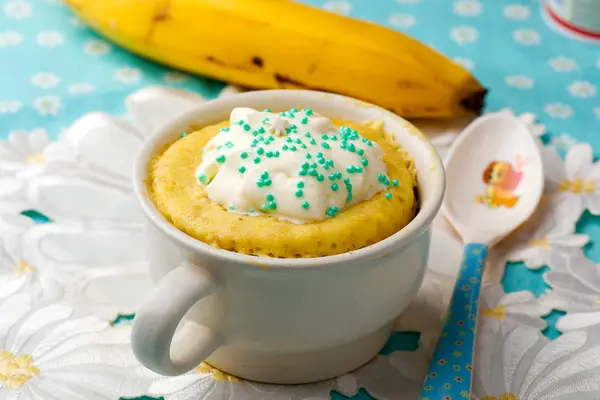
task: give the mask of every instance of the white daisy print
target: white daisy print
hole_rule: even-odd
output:
[[[513,38],[515,42],[524,46],[528,46],[539,45],[541,41],[541,35],[536,31],[532,29],[518,29],[513,31]]]
[[[0,381],[4,390],[10,398],[28,399],[49,398],[45,395],[50,392],[54,397],[62,400],[97,399],[113,399],[140,395],[147,387],[149,380],[141,377],[139,365],[132,354],[128,340],[130,329],[125,327],[111,328],[108,322],[92,316],[69,320],[73,313],[72,308],[56,305],[49,305],[29,314],[0,333]],[[4,332],[15,332],[15,335],[8,335]]]
[[[532,400],[597,398],[598,383],[594,376],[586,373],[600,367],[599,347],[586,332],[569,332],[554,340],[547,339],[538,329],[526,327],[518,327],[507,335],[498,334],[477,336],[477,350],[475,354],[474,367],[473,398],[485,400]]]
[[[43,116],[52,115],[57,115],[62,106],[61,99],[57,96],[46,96],[44,97],[39,97],[35,99],[33,103],[33,107],[38,110],[39,114]]]
[[[30,17],[32,12],[32,8],[31,4],[27,1],[23,0],[10,0],[5,3],[3,8],[6,16],[11,19],[21,20]]]
[[[86,82],[83,82],[79,83],[74,83],[68,86],[67,91],[71,94],[83,94],[93,92],[96,88],[93,84]]]
[[[568,91],[571,96],[581,98],[588,98],[596,96],[597,88],[595,85],[590,82],[586,81],[575,81],[568,86]]]
[[[46,148],[50,143],[46,129],[37,128],[29,132],[21,131],[12,131],[9,135],[7,141],[0,142],[0,171],[9,172],[17,172],[22,171],[32,166],[39,166],[45,162],[44,152]]]
[[[21,109],[23,105],[21,101],[15,100],[0,100],[0,114],[12,114],[17,112]]]
[[[545,266],[560,268],[564,265],[564,260],[582,254],[582,247],[586,245],[589,241],[589,236],[582,234],[576,234],[574,224],[570,217],[561,213],[561,209],[571,213],[564,208],[559,206],[551,206],[550,215],[545,215],[541,223],[536,228],[534,232],[528,232],[528,240],[520,240],[516,246],[508,252],[506,259],[509,261],[523,261],[528,268],[536,269]]]
[[[572,147],[567,153],[563,164],[559,155],[553,149],[544,149],[544,165],[547,184],[547,188],[557,196],[557,201],[562,202],[561,206],[565,210],[562,218],[569,218],[573,221],[577,220],[583,211],[587,209],[594,215],[600,215],[600,162],[593,163],[593,155],[591,146],[586,143],[581,143]],[[582,238],[570,237],[563,235],[574,245],[581,243]]]
[[[551,307],[537,303],[536,298],[530,291],[524,291],[505,293],[500,285],[496,285],[482,290],[479,315],[482,321],[478,328],[495,332],[508,332],[519,326],[526,326],[539,329],[545,328],[547,323],[541,318],[551,312]]]
[[[531,89],[533,86],[534,82],[532,78],[522,75],[512,75],[514,76],[510,76],[506,77],[505,81],[507,85],[520,89]]]
[[[407,14],[396,13],[389,15],[388,22],[391,26],[399,28],[410,28],[416,24],[416,20],[414,16]]]
[[[460,0],[454,3],[454,10],[455,14],[465,17],[475,17],[482,13],[483,8],[482,4],[477,0]]]
[[[503,13],[505,18],[513,20],[522,21],[528,19],[530,16],[530,8],[524,5],[518,4],[512,4],[504,7]]]
[[[340,14],[345,15],[349,14],[352,9],[352,5],[348,1],[342,0],[329,0],[323,5],[323,9]]]
[[[166,83],[174,84],[181,83],[185,82],[189,77],[189,75],[183,73],[178,71],[169,71],[164,74],[162,80]]]
[[[142,73],[138,68],[125,67],[117,70],[113,73],[113,80],[124,83],[134,83],[138,81],[141,77]]]
[[[88,41],[84,44],[84,53],[95,56],[102,56],[110,51],[111,47],[108,43],[102,40],[97,39],[93,39]]]
[[[592,311],[599,315],[600,307],[600,266],[582,255],[572,258],[568,261],[564,270],[554,271],[547,272],[544,276],[546,283],[552,287],[552,290],[542,301],[552,301],[554,306],[561,305],[560,308],[569,311],[568,318],[563,317],[558,321],[557,328],[560,323],[560,330],[564,332],[575,329],[580,329],[592,325],[600,324],[600,315],[595,318],[586,318],[587,322],[580,321],[581,315],[576,317],[571,313],[579,313]]]
[[[450,34],[451,38],[460,45],[466,44],[473,43],[478,39],[478,32],[475,28],[468,26],[460,26],[452,28]]]
[[[548,62],[549,66],[556,72],[567,72],[579,69],[577,63],[574,59],[560,56],[562,57],[557,57],[551,58]]]
[[[559,135],[551,137],[550,141],[551,145],[560,150],[565,151],[570,150],[574,145],[578,143],[577,140],[565,133]]]
[[[19,45],[22,41],[23,37],[20,33],[12,31],[7,31],[9,32],[0,32],[0,47],[6,47],[15,46]]]
[[[47,72],[41,72],[35,74],[31,76],[30,80],[33,86],[43,89],[49,89],[58,85],[61,79],[53,73]]]
[[[56,31],[49,31],[47,32],[42,32],[37,35],[36,38],[38,45],[46,47],[55,47],[64,43],[64,38],[62,34]]]
[[[469,59],[461,57],[456,57],[452,60],[456,63],[460,65],[464,68],[470,71],[472,71],[475,67],[475,65],[473,61]]]
[[[547,114],[554,118],[565,119],[570,118],[574,113],[573,108],[569,105],[564,104],[560,103],[552,103],[545,105],[544,110]]]

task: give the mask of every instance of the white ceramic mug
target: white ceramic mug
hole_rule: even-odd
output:
[[[388,339],[393,323],[417,292],[425,271],[430,239],[430,226],[441,205],[445,182],[443,167],[439,157],[430,142],[410,124],[391,112],[347,97],[311,91],[274,90],[250,92],[208,102],[186,113],[157,131],[145,144],[137,160],[134,175],[135,192],[149,221],[149,269],[156,286],[138,311],[133,324],[132,343],[135,356],[148,368],[165,375],[177,375],[189,371],[205,360],[216,368],[243,378],[270,383],[303,383],[322,380],[343,374],[357,368],[375,356]],[[270,108],[274,110],[308,107],[323,115],[359,122],[383,121],[384,127],[415,159],[418,181],[419,213],[405,228],[390,237],[365,248],[334,256],[297,259],[275,259],[251,256],[214,248],[183,233],[167,222],[150,200],[146,185],[148,166],[151,157],[179,138],[181,132],[227,120],[232,109],[241,106],[259,109]]]

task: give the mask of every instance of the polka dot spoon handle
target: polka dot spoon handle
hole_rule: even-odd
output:
[[[487,253],[487,246],[479,243],[470,243],[465,246],[464,256],[451,300],[446,323],[440,337],[419,398],[421,400],[434,400],[469,399],[472,379],[472,368],[479,295],[484,263]]]

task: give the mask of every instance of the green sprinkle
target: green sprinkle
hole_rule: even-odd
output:
[[[353,196],[351,193],[348,193],[346,200],[346,202],[350,202],[352,200]]]
[[[242,152],[240,155],[240,156],[242,159],[246,159],[248,157],[248,153],[246,152]]]
[[[306,108],[302,110],[305,114],[305,115],[309,116],[313,114],[313,111],[310,109]]]
[[[292,113],[296,113],[299,111],[295,108],[292,108],[288,111]]]
[[[265,153],[266,157],[271,158],[273,157],[273,152],[269,151]]]
[[[284,140],[288,143],[292,143],[293,142],[292,138],[288,137]]]
[[[316,169],[318,166],[318,164],[313,162],[313,163],[310,164],[310,167],[314,169]]]
[[[251,126],[249,124],[245,124],[244,123],[243,128],[245,131],[249,131],[251,130]]]
[[[201,173],[198,178],[201,182],[205,182],[207,178],[206,174],[202,173]]]
[[[369,163],[367,159],[366,158],[362,158],[361,161],[362,165],[366,167],[366,165],[367,167]]]
[[[308,174],[307,170],[303,169],[301,170],[297,173],[301,176],[306,176]]]
[[[307,153],[305,156],[306,159],[311,159],[312,158],[311,154]]]
[[[274,196],[273,195],[269,193],[269,195],[268,193],[265,197],[267,201],[272,201],[274,200]]]
[[[301,139],[297,138],[294,140],[294,143],[299,144],[303,143]]]
[[[305,137],[310,138],[311,136],[310,132],[305,132],[304,135]]]
[[[337,177],[335,173],[331,173],[333,174],[329,174],[328,177],[329,180],[333,181],[337,179]]]
[[[399,185],[399,181],[397,180],[392,180],[392,182],[393,186],[397,186]]]
[[[354,173],[355,171],[355,167],[351,165],[347,167],[346,170],[349,173]]]
[[[350,184],[351,180],[350,182],[350,178],[346,177],[343,179],[343,180],[346,185]]]
[[[356,150],[356,151],[359,156],[362,156],[364,154],[364,150],[360,148]]]
[[[297,150],[296,146],[292,145],[291,147],[290,145],[290,151],[295,152]]]
[[[331,147],[328,143],[324,142],[321,143],[321,147],[323,147],[325,149],[330,149]]]
[[[275,210],[277,209],[277,205],[275,201],[269,201],[268,205],[271,210]]]
[[[259,164],[261,161],[260,157],[254,157],[253,161],[255,164]]]
[[[308,119],[307,117],[303,117],[301,120],[301,124],[306,125],[308,123]]]
[[[316,157],[319,158],[323,157],[324,156],[322,152],[317,152]]]
[[[316,140],[313,138],[311,138],[309,142],[311,145],[316,145]]]
[[[264,171],[261,175],[261,179],[268,179],[269,175],[267,171]]]
[[[265,203],[261,205],[261,209],[262,211],[267,212],[269,209],[269,204]]]
[[[259,127],[258,132],[261,132],[259,133],[263,134],[265,133],[265,129],[263,127]],[[271,138],[274,140],[272,137]]]
[[[359,166],[355,166],[355,172],[360,173],[364,172],[363,171],[363,168]]]
[[[189,134],[186,132],[182,132],[184,133],[181,133],[180,137],[182,138],[187,136]]]
[[[326,162],[327,161],[323,158],[320,158],[317,160],[319,164],[325,164]]]
[[[265,150],[264,149],[260,147],[260,148],[257,149],[257,154],[261,155],[265,153]]]
[[[256,182],[256,186],[260,188],[263,188],[261,187],[265,186],[264,182],[261,180],[260,180]]]
[[[319,182],[323,182],[324,180],[324,176],[322,174],[318,174],[316,178]]]
[[[301,166],[302,169],[308,169],[310,166],[311,165],[307,162],[303,162]]]
[[[355,152],[356,148],[354,144],[353,143],[349,143],[347,146],[348,151],[353,152]]]
[[[271,186],[272,182],[271,179],[267,179],[264,181],[265,185],[266,186]]]
[[[219,128],[219,132],[226,132],[230,131],[230,128],[229,127],[225,127],[220,129]]]
[[[279,151],[275,151],[274,153],[274,157],[277,158],[280,156],[280,152]]]
[[[238,120],[237,123],[238,125],[242,126],[244,124],[244,120],[240,119],[242,120]]]
[[[298,190],[295,192],[295,196],[299,198],[300,197],[302,197],[304,193],[303,192],[302,190]]]
[[[327,209],[326,213],[328,217],[334,217],[339,211],[340,210],[336,207],[331,207]]]
[[[252,132],[252,136],[253,136],[255,137],[259,135],[259,132],[256,130]]]
[[[287,150],[290,148],[286,145],[283,145],[282,148],[282,150]]]
[[[345,149],[346,149],[347,145],[345,141],[342,141],[340,144],[340,148]]]
[[[224,163],[225,161],[225,157],[224,155],[220,155],[216,157],[216,161],[219,163]]]
[[[391,197],[393,197],[391,193],[386,193],[385,196],[385,198],[389,200],[393,198]]]
[[[331,186],[331,190],[335,192],[336,191],[337,191],[339,187],[337,183],[333,183]]]
[[[305,144],[301,144],[300,147],[303,149],[307,149],[307,146]]]
[[[301,189],[302,188],[304,188],[304,182],[300,181],[299,181],[296,186]]]
[[[240,173],[244,173],[246,171],[246,167],[244,166],[240,166],[238,170]]]
[[[265,112],[269,112],[270,114],[271,110],[272,109],[266,108],[262,111]]]
[[[321,137],[321,139],[325,140],[329,140],[327,139],[329,138],[327,134],[323,134],[319,137]]]
[[[309,202],[305,201],[304,200],[301,204],[302,208],[306,210],[307,208],[308,210],[310,206]]]
[[[333,141],[337,141],[338,137],[337,139],[337,136],[333,135],[328,138]]]
[[[315,177],[319,174],[318,173],[316,169],[312,169],[307,173],[311,176]]]

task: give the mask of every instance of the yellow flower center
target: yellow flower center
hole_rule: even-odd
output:
[[[28,380],[38,375],[40,371],[32,362],[33,360],[31,356],[25,354],[16,356],[9,352],[0,350],[0,383],[5,387],[9,389],[18,389],[27,383]]]
[[[505,306],[503,305],[498,305],[493,308],[487,308],[483,310],[483,314],[484,316],[493,318],[498,320],[502,320],[506,317]]]
[[[27,157],[27,161],[32,164],[42,164],[45,162],[45,158],[44,154],[40,153],[35,153],[37,154],[32,154]]]
[[[578,178],[572,181],[566,180],[561,182],[558,186],[558,191],[569,192],[576,194],[590,194],[595,192],[595,181],[591,180],[586,180]]]
[[[238,382],[241,380],[234,376],[228,374],[220,370],[213,367],[204,361],[202,364],[195,369],[195,372],[199,374],[210,374],[214,380],[218,381],[222,381],[226,380],[230,382]]]
[[[504,393],[498,397],[492,396],[487,396],[482,398],[481,400],[519,400],[517,396],[511,393]]]
[[[15,273],[18,275],[24,275],[30,272],[35,272],[36,268],[28,264],[27,261],[23,260],[19,260],[15,266]]]
[[[532,247],[536,247],[544,249],[550,249],[549,239],[545,237],[543,237],[543,238],[531,240],[529,243],[529,246]]]

